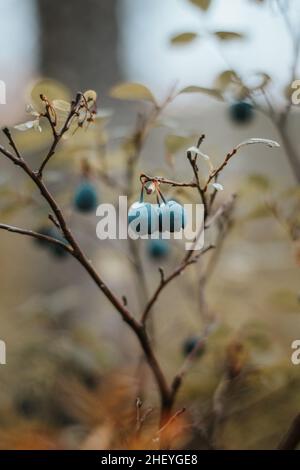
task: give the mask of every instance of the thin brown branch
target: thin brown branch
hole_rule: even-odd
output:
[[[199,177],[199,170],[197,164],[197,154],[193,157],[192,158],[192,154],[189,150],[187,153],[187,157],[193,171],[197,189],[199,193],[202,203],[204,207],[204,219],[205,221],[208,214],[208,210],[206,198],[205,193],[201,187]],[[205,134],[202,134],[198,140],[196,147],[199,149],[205,137]]]
[[[222,204],[216,211],[215,213],[210,216],[207,220],[205,225],[205,229],[207,229],[223,216],[232,211],[236,198],[236,194],[232,194],[229,199]]]
[[[300,182],[300,161],[297,153],[296,150],[293,145],[289,136],[288,135],[286,125],[286,120],[285,122],[279,123],[276,124],[276,127],[279,134],[283,143],[283,145],[286,151],[286,154],[288,158],[290,166],[296,179],[299,184]]]
[[[214,179],[218,177],[219,173],[223,170],[228,163],[231,158],[237,153],[237,148],[233,148],[226,156],[224,160],[215,170],[211,172],[203,189],[204,194],[207,191],[209,183]]]
[[[25,229],[1,223],[0,228],[1,230],[5,230],[9,232],[15,233],[27,236],[58,245],[63,248],[70,253],[73,254],[73,251],[71,247],[65,243],[53,237],[49,236],[27,229]]]
[[[21,159],[21,155],[20,155],[18,150],[12,137],[10,132],[8,128],[4,128],[3,131],[8,140],[10,145],[13,149],[17,158],[20,159]]]
[[[80,105],[81,100],[83,95],[80,93],[78,93],[75,100],[71,104],[71,108],[69,113],[62,128],[58,134],[55,127],[55,123],[53,123],[51,115],[49,111],[49,105],[46,104],[46,110],[45,117],[48,121],[51,127],[53,134],[53,142],[49,150],[38,171],[37,174],[40,179],[42,178],[43,171],[50,159],[54,154],[58,144],[63,136],[69,129],[71,123],[75,115],[77,116]],[[41,96],[42,101],[45,101],[45,97]]]
[[[140,176],[141,181],[145,183],[149,181],[154,182],[158,182],[160,183],[169,185],[173,187],[187,187],[196,188],[198,184],[194,181],[186,182],[180,182],[168,179],[163,177],[157,176],[152,177],[144,173],[143,172]]]
[[[154,353],[148,336],[142,324],[136,321],[134,317],[124,305],[122,301],[118,299],[102,279],[83,252],[74,237],[66,222],[63,214],[59,206],[45,185],[41,177],[32,170],[30,168],[22,157],[18,158],[13,155],[7,150],[0,146],[0,152],[23,170],[39,189],[42,196],[46,201],[52,210],[63,234],[65,238],[72,248],[72,255],[83,267],[94,281],[99,288],[119,313],[124,321],[133,331],[136,335],[147,359],[148,364],[152,371],[160,392],[161,404],[162,410],[169,408],[170,396],[170,391],[163,373]]]
[[[300,442],[300,412],[293,420],[288,430],[281,440],[277,448],[277,450],[295,450],[299,444]]]
[[[197,262],[200,256],[201,256],[210,250],[215,247],[212,245],[210,245],[193,257],[193,250],[189,251],[188,254],[180,264],[169,276],[165,277],[163,274],[163,277],[160,269],[161,278],[158,286],[153,295],[149,301],[143,313],[141,321],[144,326],[147,321],[150,312],[153,306],[156,302],[159,296],[165,287],[174,279],[183,273],[183,272],[188,266],[193,264]]]
[[[200,348],[207,339],[209,335],[212,330],[212,325],[210,325],[206,328],[202,337],[200,338],[186,358],[182,366],[177,373],[174,378],[171,385],[172,393],[172,397],[174,401],[175,399],[176,395],[182,383],[184,378],[193,364],[193,361],[197,354]]]
[[[180,409],[172,416],[170,418],[157,432],[157,434],[158,436],[165,432],[168,427],[181,415],[186,411],[186,407],[185,409],[184,407]]]

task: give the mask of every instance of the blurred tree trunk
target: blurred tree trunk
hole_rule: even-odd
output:
[[[40,18],[40,68],[43,75],[59,80],[69,87],[74,92],[81,90],[93,88],[102,93],[120,78],[117,56],[117,39],[118,41],[116,14],[115,13],[117,0],[37,0]]]

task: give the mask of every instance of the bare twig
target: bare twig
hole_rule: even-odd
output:
[[[51,127],[53,134],[53,142],[46,156],[37,172],[37,176],[41,179],[44,170],[51,157],[54,155],[56,148],[64,134],[67,132],[74,117],[74,116],[78,115],[81,100],[83,95],[80,93],[78,93],[75,100],[71,104],[71,108],[69,113],[62,128],[58,134],[56,129],[55,124],[52,119],[49,108],[49,105],[46,98],[41,94],[41,98],[46,104],[46,111],[44,116],[48,121]]]
[[[143,325],[136,321],[131,313],[105,283],[95,269],[78,244],[66,222],[65,218],[61,209],[44,183],[41,176],[32,170],[21,156],[16,156],[0,145],[0,152],[15,164],[22,169],[38,188],[42,196],[52,210],[55,217],[66,240],[69,244],[72,250],[70,252],[75,259],[80,263],[94,281],[99,288],[104,294],[119,313],[126,324],[132,329],[140,343],[146,357],[149,365],[153,373],[160,392],[161,404],[162,410],[170,408],[170,391],[164,375],[154,353],[147,333]],[[4,133],[7,135],[7,129]]]
[[[192,154],[189,150],[187,153],[187,157],[189,161],[193,171],[197,189],[199,193],[202,203],[204,207],[204,219],[205,221],[208,214],[208,210],[206,198],[205,193],[201,187],[199,177],[199,172],[197,164],[197,154],[193,157],[192,158]],[[205,137],[205,134],[202,134],[199,139],[196,147],[199,149]]]
[[[72,254],[73,254],[73,250],[70,246],[63,242],[53,237],[42,234],[41,233],[30,230],[17,227],[5,224],[0,224],[0,229],[6,231],[23,235],[38,239],[39,240],[55,244],[63,248],[68,252]]]
[[[209,245],[196,256],[192,256],[193,252],[192,250],[187,254],[190,255],[183,260],[183,261],[169,276],[165,277],[160,270],[161,277],[160,282],[152,297],[150,299],[143,313],[141,321],[144,326],[147,321],[150,312],[153,306],[157,300],[159,296],[163,290],[170,282],[181,274],[188,266],[197,262],[200,256],[201,256],[210,250],[215,247],[213,245]]]
[[[204,187],[203,190],[204,194],[207,191],[209,183],[214,179],[218,177],[219,173],[223,170],[228,163],[231,158],[237,153],[237,148],[233,148],[226,156],[223,162],[210,174]]]
[[[159,436],[166,431],[167,428],[181,415],[186,411],[186,407],[185,409],[184,407],[180,409],[172,416],[169,419],[157,432],[158,437]]]
[[[193,181],[187,182],[180,182],[168,179],[163,177],[157,176],[150,176],[144,173],[140,174],[140,179],[145,183],[148,181],[156,182],[169,185],[173,187],[186,187],[197,188],[197,183]]]
[[[300,442],[300,412],[293,420],[287,432],[283,437],[280,442],[277,448],[279,450],[295,450],[299,444]]]
[[[208,326],[203,335],[197,342],[191,351],[186,358],[182,366],[177,373],[174,378],[171,386],[172,390],[173,400],[175,400],[176,395],[180,387],[185,376],[189,370],[193,363],[194,358],[196,357],[197,353],[202,346],[206,341],[209,335],[212,330],[212,325]]]

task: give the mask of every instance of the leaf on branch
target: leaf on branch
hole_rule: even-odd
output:
[[[271,148],[279,148],[280,146],[281,145],[277,142],[269,139],[257,138],[251,138],[247,140],[242,142],[235,147],[236,149],[237,150],[245,146],[253,144],[263,144]]]
[[[58,99],[54,99],[56,100],[53,100],[52,104],[55,109],[55,110],[60,111],[67,113],[69,113],[71,108],[71,103],[64,100]]]
[[[57,119],[59,121],[64,121],[67,117],[71,109],[71,103],[64,100],[59,99],[55,99],[54,101],[53,99],[52,105],[55,110]]]
[[[214,36],[223,41],[237,40],[238,39],[240,40],[245,38],[245,35],[241,33],[234,32],[228,31],[216,31],[212,33]]]
[[[165,146],[166,150],[165,155],[165,159],[167,163],[170,167],[174,167],[173,166],[174,155],[178,152],[181,151],[187,147],[190,144],[193,137],[191,136],[183,136],[171,134],[170,134],[165,137]]]
[[[227,88],[230,84],[238,82],[238,78],[236,72],[233,70],[225,70],[217,76],[214,82],[215,88],[219,89],[223,91]]]
[[[213,183],[212,185],[214,188],[215,189],[218,191],[223,191],[224,189],[223,185],[219,183]]]
[[[60,100],[71,101],[71,95],[68,89],[64,85],[57,81],[50,79],[43,79],[36,82],[33,87],[30,93],[30,97],[27,101],[31,100],[35,107],[38,111],[43,112],[44,110],[44,103],[41,102],[40,96],[41,94],[45,95],[50,102],[54,100]]]
[[[34,129],[39,131],[40,133],[42,130],[42,129],[39,123],[39,119],[35,119],[35,120],[28,121],[24,123],[19,124],[14,126],[15,129],[21,131],[26,131],[30,129]]]
[[[198,86],[191,85],[191,86],[186,87],[179,91],[178,95],[182,94],[191,93],[200,93],[216,98],[220,100],[223,100],[223,97],[220,91],[216,89],[207,88]]]
[[[145,86],[139,83],[128,82],[124,82],[111,88],[109,93],[111,97],[122,100],[142,100],[149,101],[155,104],[157,103],[151,91]]]
[[[187,152],[194,153],[197,155],[201,156],[204,160],[210,160],[210,157],[202,152],[201,152],[199,148],[195,146],[194,146],[187,148]]]
[[[87,102],[89,106],[89,107],[94,105],[97,99],[97,95],[96,91],[92,90],[86,90],[83,95]]]
[[[207,11],[209,9],[211,2],[211,0],[189,0],[190,4],[191,3],[202,10],[203,11]]]
[[[197,33],[193,32],[184,32],[179,34],[178,34],[171,37],[170,40],[171,44],[176,45],[182,45],[190,43],[200,36]]]

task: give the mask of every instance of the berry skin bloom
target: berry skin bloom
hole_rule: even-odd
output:
[[[98,203],[98,198],[97,191],[94,185],[88,181],[82,181],[77,188],[74,197],[74,205],[77,210],[81,212],[86,213],[94,211],[97,207]]]
[[[186,214],[185,210],[183,206],[177,202],[172,200],[160,206],[159,227],[159,231],[162,232],[168,231],[172,233],[177,232],[184,228],[186,224]]]
[[[158,221],[159,217],[158,212],[158,206],[149,203],[139,202],[135,202],[130,206],[128,213],[128,224],[133,231],[140,235],[152,234],[158,230]]]
[[[253,119],[254,115],[254,112],[253,107],[250,103],[243,101],[238,101],[230,106],[229,111],[230,116],[233,121],[240,124],[245,124],[249,122]]]

